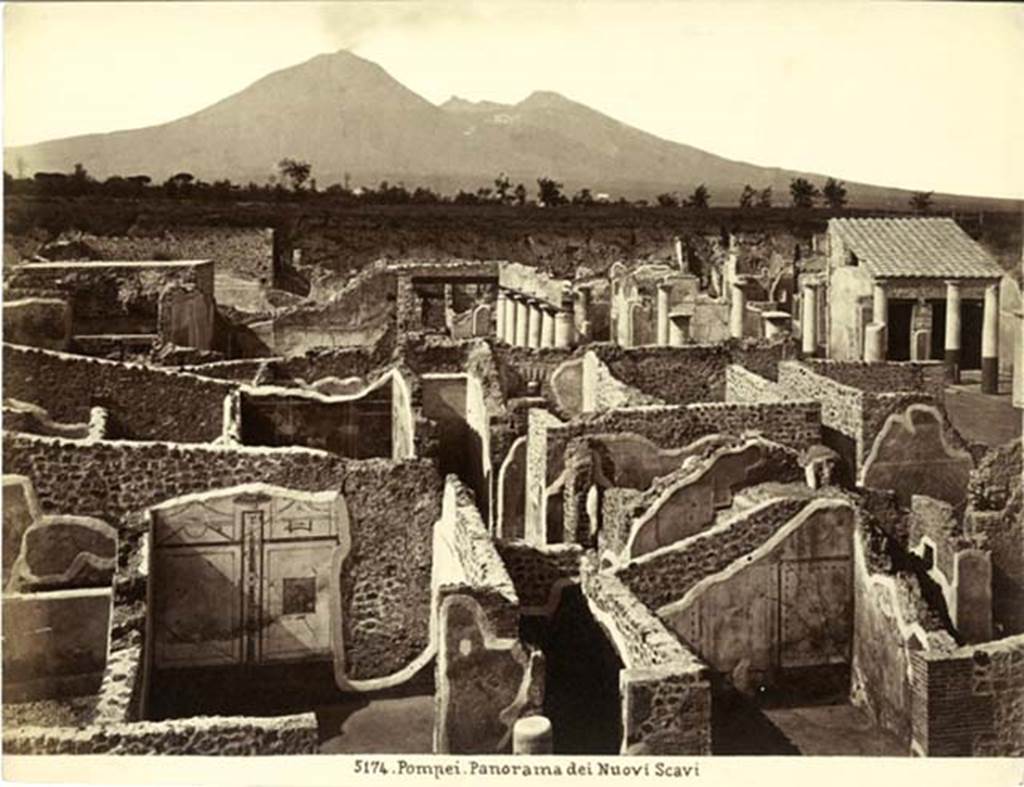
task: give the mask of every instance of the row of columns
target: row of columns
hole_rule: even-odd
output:
[[[497,338],[511,345],[534,348],[565,347],[571,347],[573,332],[573,316],[571,310],[555,307],[528,296],[508,290],[500,290],[497,298],[496,317]]]
[[[983,393],[993,394],[998,392],[999,304],[999,281],[985,285],[981,356],[982,372],[981,389]],[[962,325],[961,316],[962,294],[962,281],[950,280],[946,282],[946,318],[944,340],[944,360],[949,365],[954,382],[959,382],[962,344]],[[885,280],[876,280],[873,284],[872,309],[872,322],[865,327],[864,360],[877,362],[886,360],[887,338],[888,298]]]

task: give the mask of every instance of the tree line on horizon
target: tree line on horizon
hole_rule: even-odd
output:
[[[385,180],[376,187],[350,187],[350,176],[346,173],[343,182],[319,189],[308,162],[285,157],[278,163],[277,172],[262,183],[235,184],[227,178],[208,183],[187,172],[179,172],[161,183],[154,183],[148,175],[111,176],[101,181],[91,176],[81,163],[75,164],[72,172],[37,172],[31,177],[16,178],[4,171],[4,192],[8,194],[66,197],[78,197],[91,195],[133,199],[156,197],[218,201],[289,201],[323,199],[350,204],[430,204],[544,206],[615,204],[648,207],[648,200],[611,199],[607,194],[596,194],[589,188],[582,188],[570,196],[565,193],[563,184],[547,176],[537,178],[536,199],[530,199],[525,184],[516,184],[502,171],[490,185],[473,191],[460,190],[451,197],[421,186],[410,189],[403,183],[392,184]],[[848,205],[848,193],[844,182],[830,177],[820,189],[805,177],[790,180],[788,208],[814,209],[820,199],[827,209],[840,210]],[[706,209],[711,206],[711,192],[703,182],[685,199],[677,192],[666,192],[656,196],[656,205],[663,208]],[[773,208],[773,187],[758,189],[747,183],[739,197],[737,208]],[[913,192],[909,206],[917,213],[930,213],[934,192]]]

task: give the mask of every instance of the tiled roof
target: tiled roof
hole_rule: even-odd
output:
[[[987,251],[969,236],[950,218],[916,218],[896,219],[888,218],[844,219],[829,220],[829,230],[836,233],[870,275],[877,278],[896,277],[988,278],[1003,276],[1003,270]]]

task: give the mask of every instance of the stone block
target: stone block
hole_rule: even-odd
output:
[[[100,687],[106,663],[113,591],[109,588],[89,589],[26,594],[5,594],[2,599],[3,619],[3,682],[4,702],[94,694]]]
[[[3,323],[4,341],[16,344],[38,347],[55,350],[66,350],[70,344],[72,320],[70,305],[64,300],[57,298],[30,297],[16,300],[8,301],[3,304]]]
[[[43,516],[24,531],[18,558],[15,564],[11,581],[12,589],[21,592],[92,587],[111,587],[117,559],[117,531],[97,518],[72,516]]]
[[[19,475],[3,475],[3,504],[2,571],[3,587],[7,586],[16,560],[19,554],[24,533],[42,515],[39,506],[32,483],[27,477]]]
[[[518,719],[536,714],[540,710],[543,699],[543,655],[538,651],[527,650],[517,639],[495,637],[483,607],[472,596],[461,594],[445,597],[440,610],[440,639],[437,666],[437,713],[435,721],[435,753],[509,753],[512,749],[514,725]]]

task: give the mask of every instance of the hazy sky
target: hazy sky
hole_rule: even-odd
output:
[[[405,85],[435,103],[454,95],[516,103],[537,88],[553,90],[657,135],[758,164],[833,173],[851,180],[949,192],[1024,197],[1024,7],[1018,4],[922,3],[743,3],[623,2],[551,3],[243,3],[39,3],[6,5],[4,131],[6,145],[165,122],[205,107],[273,71],[343,47],[380,64]]]

